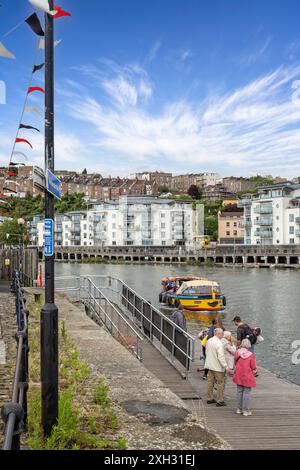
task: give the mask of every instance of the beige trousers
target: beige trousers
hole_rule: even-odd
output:
[[[216,398],[217,402],[223,402],[224,400],[224,372],[220,372],[209,370],[208,376],[207,389],[207,400],[212,400],[213,398],[213,390],[215,384],[216,386],[216,391],[217,395]]]

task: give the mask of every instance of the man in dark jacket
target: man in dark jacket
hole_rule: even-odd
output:
[[[182,329],[182,330],[187,331],[186,325],[186,321],[185,317],[183,313],[183,306],[180,304],[177,311],[176,309],[175,313],[174,311],[170,318],[174,323]]]

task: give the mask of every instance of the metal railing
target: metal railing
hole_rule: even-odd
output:
[[[184,375],[187,375],[195,356],[195,338],[189,333],[183,330],[168,317],[121,280],[110,276],[71,276],[56,278],[56,290],[76,296],[87,306],[92,307],[94,314],[94,320],[99,320],[112,330],[119,331],[116,317],[122,317],[133,329],[136,334],[139,330],[155,346],[168,361]],[[127,344],[132,347],[132,339]],[[142,357],[142,353],[134,353]],[[112,326],[109,325],[112,320]]]
[[[21,276],[19,271],[15,271],[13,280],[12,289],[16,296],[16,313],[18,330],[16,335],[17,345],[17,353],[16,366],[13,383],[12,397],[11,401],[3,406],[1,410],[1,415],[5,424],[5,428],[3,450],[20,450],[20,435],[27,429],[27,400],[28,378],[28,325],[27,318],[28,314],[25,303],[26,303],[21,285]]]
[[[93,279],[102,293],[105,291],[106,295],[114,305],[115,305],[141,330],[144,335],[161,353],[176,368],[185,375],[189,372],[190,363],[194,361],[194,353],[195,338],[189,333],[183,330],[170,319],[121,280],[110,276],[88,276],[87,279]]]
[[[112,303],[94,283],[89,277],[81,277],[80,296],[81,300],[86,307],[86,311],[94,321],[99,322],[104,325],[111,335],[121,343],[141,361],[142,361],[142,348],[143,338],[132,324],[128,320],[122,312],[116,305]]]

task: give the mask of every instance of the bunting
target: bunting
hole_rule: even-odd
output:
[[[45,90],[43,88],[39,87],[29,87],[28,90],[27,94],[30,94],[34,92],[35,91],[41,91],[39,92],[45,93]]]
[[[20,124],[19,129],[23,129],[36,130],[37,132],[41,132],[40,131],[39,129],[29,125]]]
[[[28,157],[22,152],[13,152],[12,156],[21,156],[27,161],[28,161]]]
[[[30,4],[39,10],[40,10],[53,16],[57,12],[54,10],[50,10],[48,0],[28,0]]]
[[[27,156],[24,152],[15,151],[16,144],[21,143],[27,144],[32,150],[33,147],[30,141],[24,138],[20,138],[19,135],[21,129],[32,130],[40,132],[38,128],[31,125],[22,123],[24,113],[29,112],[43,116],[43,112],[40,108],[33,106],[28,106],[27,104],[30,94],[34,92],[40,92],[45,94],[45,89],[38,86],[31,86],[33,75],[45,66],[44,62],[39,64],[35,61],[32,69],[21,116],[18,126],[17,135],[13,147],[10,158],[9,166],[6,168],[0,168],[0,176],[3,169],[6,174],[2,176],[11,176],[15,177],[18,173],[18,167],[27,165],[25,163],[15,162],[11,161],[15,158],[22,157],[25,161],[29,161]],[[38,49],[45,49],[45,34],[38,16],[37,13],[33,13],[27,18],[9,30],[2,38],[7,36],[20,27],[25,21],[33,32],[40,37],[38,44]],[[37,9],[58,19],[64,17],[71,17],[72,15],[61,7],[56,5],[53,10],[50,10],[49,1],[47,0],[28,0],[31,5]],[[12,59],[16,59],[15,55],[6,48],[4,44],[0,41],[0,57]],[[5,183],[13,183],[18,185],[17,181],[10,181],[5,178]],[[60,44],[61,40],[57,40],[53,42],[55,47]],[[4,189],[16,194],[18,193],[7,187],[2,189]]]
[[[35,65],[33,68],[32,73],[33,74],[40,70],[44,67],[45,63],[43,63],[39,65]]]
[[[35,114],[37,114],[43,117],[43,114],[41,108],[37,107],[29,106],[26,105],[24,109],[24,112],[31,112]]]
[[[0,56],[5,58],[16,59],[16,56],[7,49],[1,41],[0,44]]]
[[[40,21],[36,13],[34,13],[24,21],[30,26],[30,27],[34,33],[35,33],[39,36],[43,36],[45,35],[43,29],[42,29]]]
[[[16,138],[16,143],[24,143],[28,144],[32,149],[33,147],[32,145],[28,140],[20,138]]]
[[[56,19],[63,17],[71,17],[72,15],[68,12],[64,10],[59,6],[55,5],[54,8],[56,10],[56,14],[53,17]]]
[[[44,39],[40,39],[39,44],[39,49],[45,49],[45,41]],[[56,40],[58,41],[54,41],[54,47],[55,47],[61,43],[61,40]]]

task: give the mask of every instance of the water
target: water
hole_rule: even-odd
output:
[[[158,295],[161,289],[160,281],[162,277],[170,275],[203,275],[219,282],[227,300],[226,309],[223,313],[223,322],[225,327],[235,334],[236,328],[232,322],[233,316],[238,315],[251,326],[260,326],[263,332],[264,342],[255,347],[255,353],[259,363],[264,367],[287,379],[300,385],[300,365],[292,364],[292,355],[296,350],[292,348],[293,341],[300,340],[300,272],[287,270],[247,268],[225,268],[219,267],[207,268],[191,267],[183,265],[122,265],[56,264],[56,276],[77,275],[109,275],[120,278],[144,297],[169,315],[171,310],[160,305],[158,301]],[[187,313],[188,330],[195,334],[211,321],[208,315]]]

